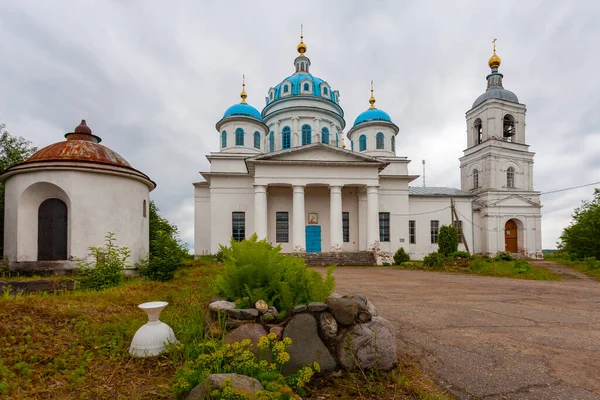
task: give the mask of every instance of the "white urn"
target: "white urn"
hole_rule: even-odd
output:
[[[141,304],[137,306],[148,314],[148,322],[137,330],[133,338],[128,352],[135,357],[146,357],[155,356],[165,351],[167,344],[174,344],[178,343],[175,337],[173,330],[166,324],[159,320],[161,311],[168,305],[168,302],[160,301],[154,301]]]

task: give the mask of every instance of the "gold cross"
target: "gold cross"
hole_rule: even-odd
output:
[[[496,43],[497,39],[495,38],[494,37],[493,42],[494,47],[493,50],[495,54],[496,51]]]

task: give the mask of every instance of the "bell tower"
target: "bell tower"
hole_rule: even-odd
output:
[[[503,87],[503,75],[498,71],[502,60],[496,53],[496,38],[492,56],[488,62],[491,72],[486,76],[487,83],[485,92],[476,99],[471,109],[466,112],[467,132],[467,147],[460,159],[461,177],[461,190],[474,193],[474,219],[475,229],[481,230],[480,243],[475,242],[476,252],[494,254],[500,251],[508,251],[532,258],[541,256],[541,218],[539,192],[535,192],[533,186],[533,173],[534,153],[529,151],[529,146],[526,142],[526,106],[520,103],[516,95]],[[505,229],[506,226],[517,226],[520,237],[514,245],[512,237],[505,237],[506,232],[514,237],[515,229]]]

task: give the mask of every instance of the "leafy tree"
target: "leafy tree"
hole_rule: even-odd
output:
[[[564,251],[577,258],[595,257],[596,259],[600,259],[600,189],[596,188],[594,192],[594,197],[591,201],[587,200],[583,201],[581,206],[574,210],[573,219],[570,226],[564,229],[560,238],[561,242],[559,248]]]
[[[143,262],[139,269],[141,274],[151,280],[162,281],[166,281],[172,279],[176,269],[183,265],[184,258],[189,254],[183,242],[179,238],[179,233],[177,227],[166,219],[158,214],[159,210],[153,201],[149,202],[149,238],[150,246],[148,259]]]
[[[447,257],[451,254],[457,251],[459,242],[459,233],[457,228],[453,226],[441,226],[439,231],[438,240],[438,252]]]
[[[0,174],[13,165],[23,162],[34,153],[37,151],[37,147],[32,147],[30,142],[23,138],[12,136],[9,132],[5,130],[5,124],[0,124]],[[3,253],[4,231],[4,215],[5,187],[3,181],[0,185],[0,257]]]

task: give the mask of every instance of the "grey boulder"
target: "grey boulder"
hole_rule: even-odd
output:
[[[208,394],[212,390],[223,387],[226,379],[231,379],[231,386],[235,389],[241,389],[250,395],[254,395],[258,391],[264,389],[258,380],[254,378],[242,375],[234,374],[211,374],[202,382],[191,390],[185,398],[185,400],[201,400],[206,399]]]
[[[342,298],[336,298],[330,297],[326,300],[329,310],[339,324],[345,326],[349,326],[353,325],[357,317],[358,311],[358,304],[354,301],[350,299]]]
[[[243,340],[248,339],[252,342],[253,348],[253,352],[258,358],[260,355],[260,351],[257,346],[260,337],[268,335],[263,326],[259,324],[252,323],[250,324],[243,325],[233,330],[225,336],[224,343],[231,344],[236,342],[240,342]]]

